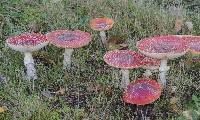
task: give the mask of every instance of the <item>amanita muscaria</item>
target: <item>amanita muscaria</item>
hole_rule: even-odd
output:
[[[189,46],[187,42],[185,41],[180,37],[173,35],[165,35],[163,36],[159,36],[147,38],[141,40],[137,42],[137,47],[140,52],[145,55],[154,58],[159,59],[161,60],[160,69],[159,67],[160,75],[160,79],[163,85],[166,85],[166,73],[169,68],[167,66],[167,61],[168,59],[172,59],[177,58],[184,55],[189,49]]]
[[[100,34],[102,42],[105,48],[109,47],[108,46],[107,39],[105,32],[107,30],[111,29],[113,26],[114,22],[113,20],[109,18],[104,17],[102,18],[96,18],[91,20],[90,22],[90,26],[93,30],[100,31]]]
[[[200,54],[200,36],[188,35],[176,35],[180,37],[187,42],[189,46],[189,50],[192,55],[192,58],[194,61],[199,60],[195,58],[195,57]]]
[[[49,42],[54,45],[60,48],[65,48],[63,64],[63,68],[66,69],[66,68],[70,69],[71,67],[71,56],[74,48],[79,48],[88,45],[91,40],[91,36],[90,33],[78,30],[73,30],[75,31],[69,30],[57,30],[50,32],[46,35]]]
[[[159,83],[158,84],[155,80],[147,79],[139,79],[134,81],[129,84],[128,85],[124,91],[123,97],[123,101],[127,103],[139,105],[144,105],[149,104],[155,101],[159,98],[161,94],[162,88]]]
[[[23,33],[23,34],[16,36],[11,37],[6,40],[7,45],[14,50],[19,51],[23,53],[24,53],[25,57],[24,58],[24,65],[26,66],[27,72],[27,77],[30,79],[37,79],[37,77],[36,70],[34,66],[34,61],[32,56],[32,52],[36,51],[42,48],[47,45],[48,45],[48,40],[47,42],[46,36],[38,33]]]
[[[134,51],[130,50],[115,50],[111,51],[108,51],[104,56],[104,61],[109,65],[113,67],[120,68],[121,68],[122,78],[121,83],[121,87],[124,88],[130,83],[129,76],[129,71],[128,69],[138,68],[142,66],[143,66],[143,62],[142,62],[141,58],[145,57],[144,56]]]

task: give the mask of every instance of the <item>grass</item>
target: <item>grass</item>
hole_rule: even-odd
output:
[[[171,69],[168,74],[168,87],[162,94],[161,98],[152,104],[142,107],[137,107],[133,105],[126,104],[121,101],[122,91],[116,87],[117,80],[113,76],[113,71],[117,72],[120,70],[107,66],[103,60],[104,52],[100,45],[98,32],[91,30],[88,23],[93,18],[106,16],[114,19],[115,23],[112,29],[107,32],[109,38],[116,35],[125,36],[129,49],[136,50],[135,43],[142,38],[158,35],[173,34],[177,34],[174,29],[174,24],[177,16],[171,13],[175,12],[169,10],[170,6],[177,5],[182,7],[181,15],[184,21],[192,21],[194,25],[192,34],[196,35],[200,35],[199,6],[199,1],[197,0],[190,3],[186,0],[179,1],[157,0],[144,1],[140,3],[135,3],[131,0],[47,0],[0,0],[0,77],[4,76],[7,79],[3,82],[0,81],[0,106],[5,106],[8,110],[0,115],[0,120],[7,120],[15,119],[24,120],[49,120],[70,119],[75,120],[111,119],[115,120],[128,119],[141,119],[141,111],[146,111],[147,116],[151,119],[178,119],[184,110],[187,110],[187,106],[192,100],[192,95],[199,96],[199,63],[192,63],[188,64],[189,59],[188,55],[169,62]],[[37,62],[36,66],[39,78],[35,83],[35,90],[31,90],[32,82],[25,79],[23,60],[23,55],[8,48],[5,44],[5,40],[10,36],[19,34],[25,32],[35,32],[46,33],[56,29],[78,29],[92,33],[92,41],[89,45],[79,49],[76,49],[73,55],[73,70],[69,72],[62,71],[63,50],[50,45],[38,52],[34,52],[34,58]],[[58,91],[64,89],[64,94],[54,94],[53,99],[49,99],[41,94],[44,91],[48,90],[52,92]],[[132,69],[130,73],[131,80],[138,79],[144,70],[140,69]],[[181,34],[191,34],[184,26]],[[177,98],[177,102],[170,104],[172,98]],[[155,73],[153,78],[158,79]],[[176,86],[176,91],[171,90]]]

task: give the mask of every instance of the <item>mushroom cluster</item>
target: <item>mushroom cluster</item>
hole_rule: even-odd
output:
[[[169,71],[169,67],[167,67],[167,61],[168,59],[172,59],[177,58],[184,55],[189,50],[189,46],[187,42],[182,39],[180,39],[182,38],[177,36],[171,35],[168,35],[164,36],[159,36],[148,38],[143,39],[137,42],[137,47],[140,52],[145,55],[156,59],[160,59],[161,61],[159,70],[160,72],[160,79],[164,87],[166,84],[166,78],[165,76],[168,69]]]
[[[168,60],[180,57],[184,55],[189,51],[196,54],[200,54],[200,36],[184,35],[162,35],[153,37],[145,38],[137,42],[136,46],[139,52],[131,50],[117,50],[107,51],[103,57],[105,62],[109,65],[116,68],[120,68],[121,77],[121,87],[124,91],[123,100],[128,103],[140,105],[150,104],[159,98],[161,94],[162,88],[165,88],[166,84],[166,77],[167,71],[171,68],[167,64]],[[71,58],[74,48],[79,48],[88,45],[92,39],[90,33],[78,30],[56,30],[50,32],[45,35],[37,33],[25,33],[17,36],[11,37],[6,40],[7,45],[11,48],[17,51],[24,53],[24,64],[27,70],[27,77],[34,80],[37,79],[37,76],[33,58],[32,56],[32,52],[36,51],[46,46],[50,43],[60,48],[65,48],[63,64],[63,69],[71,69]],[[106,33],[105,35],[105,30],[109,30],[113,25],[113,20],[109,18],[97,18],[90,21],[90,27],[94,30],[100,31],[101,40],[103,44],[103,47],[108,48]],[[137,80],[130,82],[129,75],[129,69],[135,69],[137,68],[142,68],[146,70],[143,75],[143,77]],[[161,84],[155,80],[152,80],[150,77],[153,71],[159,72],[159,77],[162,84]]]
[[[198,43],[200,43],[200,37],[190,36],[165,35],[161,35],[163,36],[157,36],[143,39],[139,41],[138,41],[136,46],[138,50],[140,53],[130,50],[118,50],[108,51],[104,56],[104,61],[111,66],[118,68],[121,68],[122,73],[121,84],[121,88],[123,88],[125,92],[124,93],[123,100],[128,103],[140,105],[143,105],[148,104],[158,99],[161,94],[161,88],[165,88],[166,84],[166,76],[167,72],[170,68],[167,64],[168,59],[174,59],[182,56],[186,54],[189,50],[193,52],[198,53]],[[146,69],[145,73],[143,75],[144,77],[138,80],[136,80],[130,83],[128,69],[132,69],[135,68],[141,68]],[[154,80],[152,80],[148,77],[152,75],[152,71],[159,71],[159,76],[161,84],[160,84]]]

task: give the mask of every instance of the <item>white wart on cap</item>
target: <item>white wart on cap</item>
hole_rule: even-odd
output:
[[[12,48],[14,50],[22,52],[31,52],[36,51],[42,48],[48,44],[48,42],[45,35],[44,35],[37,33],[26,33],[16,36],[11,37],[6,40],[6,42],[10,48]]]

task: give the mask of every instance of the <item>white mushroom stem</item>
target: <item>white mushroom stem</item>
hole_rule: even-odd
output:
[[[151,70],[147,69],[146,69],[144,73],[143,72],[143,76],[146,78],[150,78],[148,77],[152,75],[152,74]]]
[[[34,59],[33,61],[32,53],[30,52],[25,52],[24,55],[25,55],[24,60],[24,64],[27,70],[26,73],[27,71],[27,75],[28,79],[33,79],[33,80],[37,79],[36,68],[35,70],[34,63]]]
[[[72,49],[65,48],[64,56],[63,65],[63,69],[69,68],[67,69],[71,68],[71,56],[74,50]]]
[[[127,69],[121,69],[122,80],[121,81],[121,88],[126,88],[127,86],[130,82],[129,77],[129,70]]]
[[[166,84],[166,73],[169,68],[167,65],[167,59],[163,59],[162,61],[161,59],[160,69],[159,67],[160,74],[159,74],[161,82],[162,82],[163,86],[167,85]]]
[[[100,31],[100,36],[103,44],[105,48],[106,46],[107,48],[107,40],[105,39],[107,39],[106,36],[105,32],[104,31]]]

